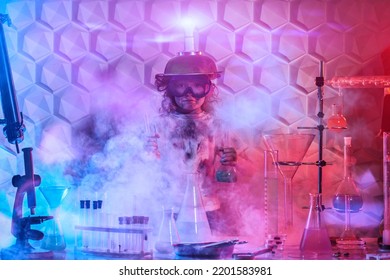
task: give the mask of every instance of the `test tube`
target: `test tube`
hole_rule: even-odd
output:
[[[86,213],[85,204],[85,200],[80,200],[79,220],[79,225],[81,226],[85,226],[86,222]],[[84,247],[86,243],[86,232],[85,230],[81,230],[81,246],[79,247]],[[77,246],[78,248],[78,243]]]
[[[278,172],[277,165],[274,163],[277,162],[278,151],[266,150],[264,152],[264,193],[265,203],[266,229],[266,235],[278,233],[278,208]]]
[[[90,200],[85,200],[85,226],[90,226],[91,224],[91,217]],[[84,230],[85,240],[84,244],[83,242],[84,248],[90,248],[91,242],[91,232],[89,231]]]
[[[384,206],[384,228],[383,233],[382,242],[385,247],[390,246],[390,188],[390,149],[390,132],[383,132],[383,184]]]
[[[118,241],[119,239],[118,247],[119,253],[123,253],[125,248],[125,233],[123,232],[118,232]],[[125,226],[125,217],[119,217],[118,220],[119,224],[119,228],[124,228]]]

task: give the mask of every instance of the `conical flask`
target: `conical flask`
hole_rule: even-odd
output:
[[[187,179],[187,184],[183,201],[176,221],[176,225],[181,243],[194,243],[205,242],[210,241],[212,236],[211,231],[203,203],[199,185],[199,173],[187,173],[186,177]]]
[[[53,218],[47,222],[43,240],[42,241],[41,248],[49,250],[58,251],[63,251],[66,247],[66,243],[62,228],[60,221],[60,207],[63,200],[68,193],[70,187],[64,186],[49,186],[47,187],[41,187],[39,188],[49,205]]]
[[[178,234],[174,217],[174,213],[172,208],[163,208],[163,214],[157,238],[155,244],[155,248],[158,252],[162,253],[169,254],[174,252],[173,245],[180,242]]]
[[[326,258],[331,257],[332,249],[331,243],[328,234],[325,224],[322,218],[322,195],[318,193],[310,194],[310,207],[304,231],[301,239],[300,246],[301,256],[304,258]]]
[[[345,212],[345,196],[348,195],[349,197],[350,208],[349,212],[358,212],[361,208],[363,204],[363,200],[359,190],[356,185],[353,176],[352,168],[353,168],[352,154],[351,137],[344,137],[344,175],[343,179],[339,185],[333,198],[333,205],[336,211],[341,212]]]

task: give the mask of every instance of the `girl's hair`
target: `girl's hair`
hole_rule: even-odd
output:
[[[164,115],[168,115],[177,111],[178,105],[176,104],[174,96],[168,91],[168,87],[171,77],[164,77],[158,76],[160,77],[156,77],[155,85],[158,91],[163,93],[163,98],[160,109],[160,113]],[[213,113],[214,109],[213,104],[218,101],[218,89],[214,83],[209,84],[211,87],[210,92],[206,95],[204,104],[201,107],[204,112],[209,113]]]

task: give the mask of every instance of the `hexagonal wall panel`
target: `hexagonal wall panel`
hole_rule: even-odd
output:
[[[114,59],[120,56],[125,53],[126,49],[126,37],[124,33],[120,31],[115,29],[110,25],[105,25],[100,29],[92,34],[91,41],[91,51],[97,54],[102,56],[107,61]]]
[[[113,83],[119,87],[124,91],[132,91],[143,84],[144,80],[144,64],[140,62],[129,56],[122,56],[115,64],[114,69],[115,73],[113,74],[114,78]]]
[[[254,2],[255,8],[255,21],[271,30],[275,29],[287,23],[289,18],[289,2],[285,1],[264,0],[262,1]]]
[[[320,59],[324,61],[328,61],[335,58],[343,53],[342,47],[344,43],[344,37],[342,33],[327,25],[323,25],[317,28],[316,28],[309,32],[309,53],[312,55],[317,55]]]
[[[161,52],[161,43],[154,41],[157,35],[157,31],[151,26],[147,24],[143,24],[135,29],[129,36],[128,41],[128,50],[130,53],[143,60],[147,60]]]
[[[71,22],[72,18],[71,9],[71,1],[53,1],[49,2],[37,2],[39,13],[38,20],[46,24],[52,28],[52,29],[56,29]]]
[[[52,52],[53,48],[53,34],[51,30],[41,24],[36,23],[31,25],[22,33],[21,44],[21,48],[24,54],[29,57],[33,58],[34,60],[38,60],[48,55]]]
[[[88,54],[89,48],[89,42],[90,34],[84,29],[77,25],[72,24],[67,26],[63,29],[56,33],[56,47],[55,51],[59,54],[64,56],[72,61]]]
[[[76,21],[83,26],[89,29],[96,29],[100,27],[106,23],[108,18],[108,2],[104,1],[84,1],[78,0],[80,1],[74,1],[73,6],[74,4],[75,17]]]
[[[373,31],[374,30],[363,25],[359,25],[346,32],[346,53],[358,60],[363,61],[367,60],[374,56],[376,52],[369,47],[370,44],[379,45],[380,43],[376,35]]]
[[[58,101],[58,116],[60,116],[67,120],[71,123],[73,123],[89,115],[90,111],[90,95],[88,92],[84,91],[79,88],[75,87],[69,87],[56,94],[56,96],[59,100]]]
[[[255,61],[269,54],[271,47],[271,38],[270,34],[260,27],[253,24],[251,24],[246,27],[241,29],[237,34],[237,40],[236,44],[237,48],[236,52],[240,53],[245,56],[249,58],[250,60]]]
[[[8,4],[7,5],[7,12],[9,15],[11,19],[13,25],[19,30],[20,30],[29,25],[34,23],[36,19],[35,18],[35,1],[15,1]]]
[[[53,92],[66,86],[71,83],[71,64],[67,61],[63,59],[59,56],[53,55],[43,60],[38,63],[38,76],[37,80],[41,85],[46,87]]]
[[[230,1],[229,3],[228,1],[224,7],[221,21],[226,23],[227,25],[232,27],[234,29],[238,29],[245,25],[250,24],[253,20],[253,7],[252,7],[254,3],[247,1]]]
[[[180,4],[176,1],[157,1],[151,6],[150,17],[150,22],[155,24],[158,27],[163,30],[173,26],[180,25],[181,21],[181,15]]]
[[[21,95],[22,99],[21,106],[21,110],[25,116],[33,123],[39,123],[44,120],[50,117],[53,113],[53,95],[49,92],[38,86],[33,86],[27,90]]]
[[[23,56],[18,55],[11,57],[10,62],[15,89],[17,91],[22,90],[34,84],[36,75],[36,66],[33,61],[30,60]]]
[[[223,77],[223,85],[230,89],[232,93],[238,92],[242,90],[251,85],[253,81],[252,72],[252,65],[248,64],[237,56],[232,56],[221,64],[219,65],[224,68]]]
[[[303,27],[307,30],[310,30],[326,22],[326,2],[318,0],[312,1],[297,1],[291,3],[291,12],[292,10],[291,22],[292,22]]]
[[[258,85],[269,91],[271,93],[279,90],[284,87],[288,85],[289,78],[288,73],[288,64],[283,61],[277,57],[273,56],[274,55],[270,55],[265,58],[257,62],[254,66],[254,82]]]
[[[200,38],[200,49],[203,50],[209,54],[217,61],[222,59],[234,53],[235,45],[234,35],[227,29],[218,25],[210,29],[205,32],[201,33]],[[218,36],[215,35],[218,34]]]
[[[143,1],[139,1],[135,0],[136,1],[119,1],[113,2],[111,6],[112,8],[112,14],[109,14],[109,19],[111,23],[116,24],[122,28],[127,29],[143,22],[145,13],[145,6]]]
[[[276,30],[273,33],[273,37],[272,39],[274,43],[273,49],[273,53],[274,53],[290,62],[291,61],[303,55],[307,52],[308,46],[308,42],[307,33],[306,33],[296,26],[288,24]]]
[[[272,114],[274,117],[287,125],[291,125],[300,120],[306,113],[306,100],[305,96],[292,87],[287,87],[278,92],[274,93],[272,96]]]

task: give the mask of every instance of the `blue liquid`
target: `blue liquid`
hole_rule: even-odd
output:
[[[363,205],[363,201],[361,196],[357,195],[350,195],[350,212],[357,212],[361,209]],[[341,212],[345,212],[345,195],[341,194],[337,195],[333,198],[333,206],[336,211]]]

